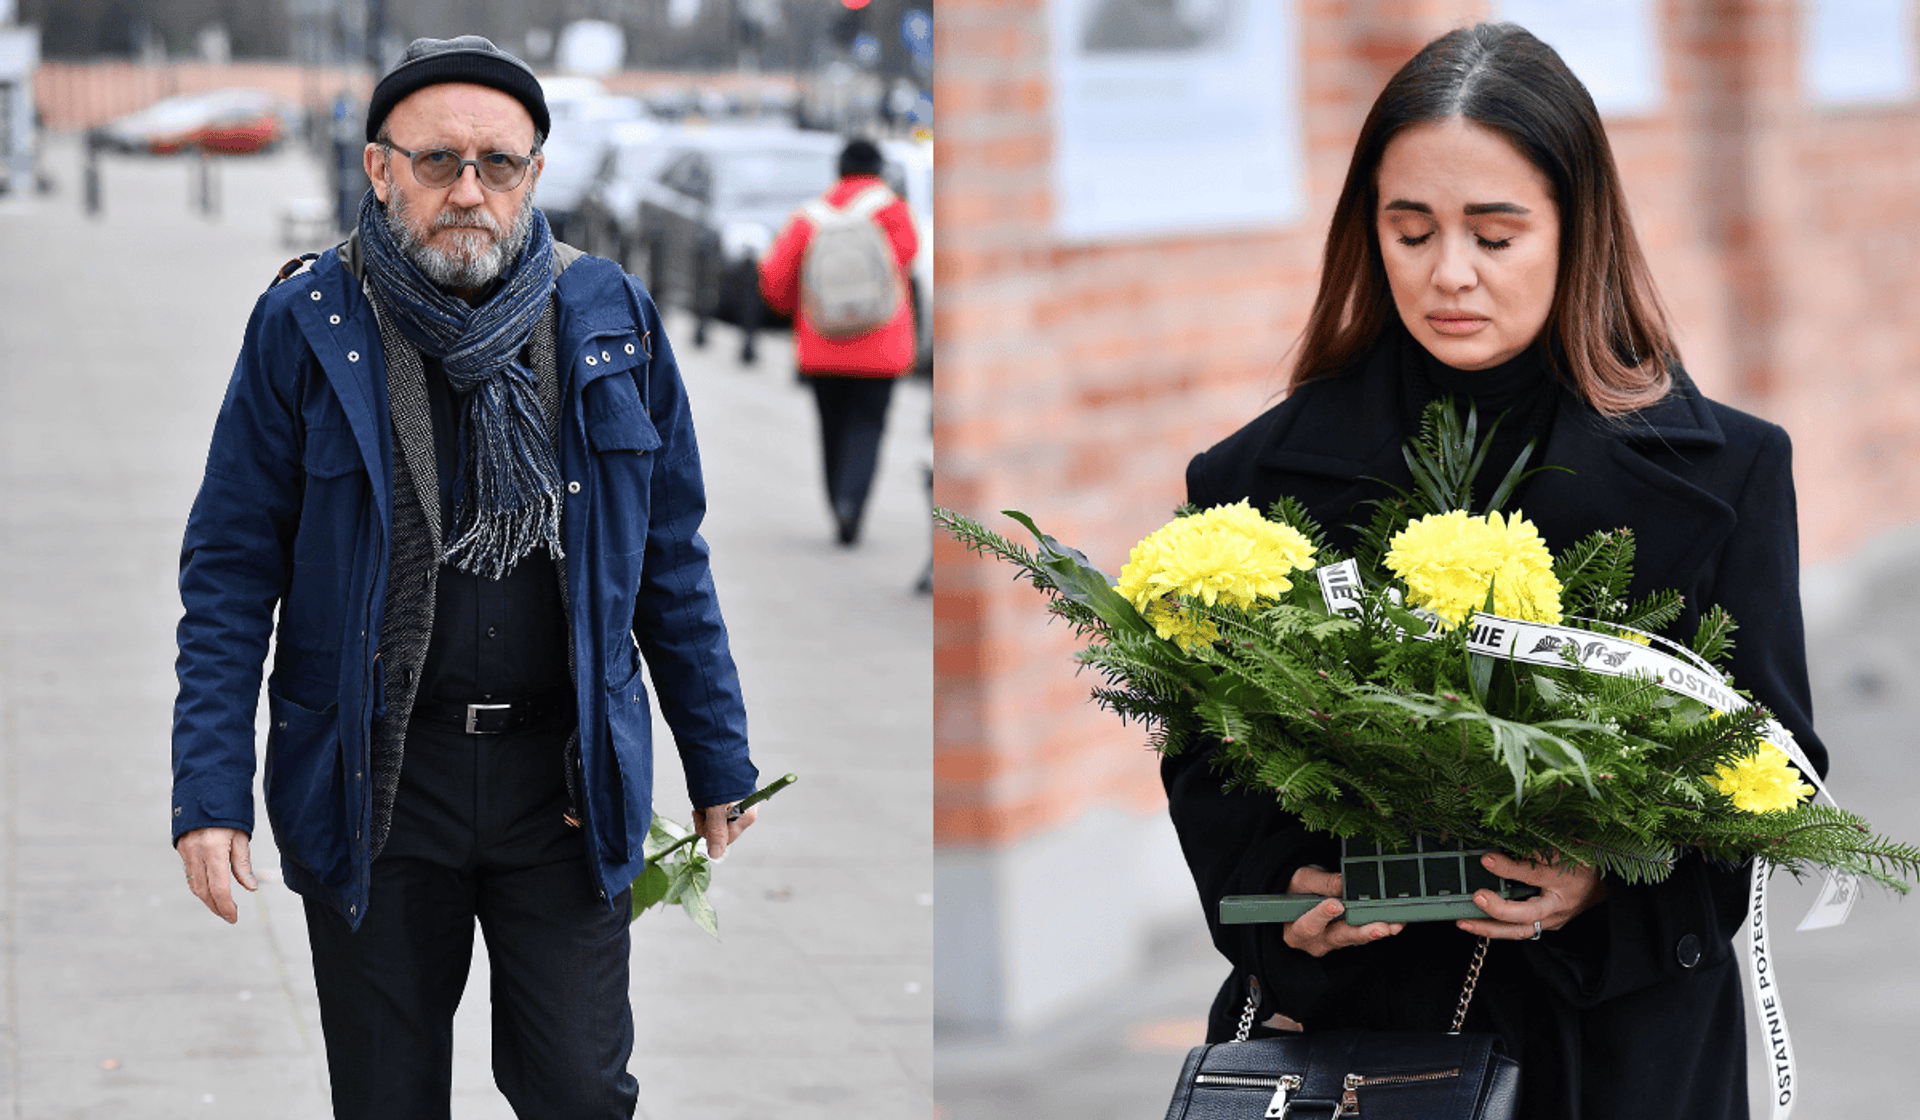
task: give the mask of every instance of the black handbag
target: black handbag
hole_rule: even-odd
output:
[[[1518,1110],[1519,1063],[1506,1056],[1496,1034],[1459,1034],[1488,945],[1483,937],[1472,962],[1451,1031],[1444,1034],[1378,1032],[1355,1030],[1295,1033],[1249,1040],[1259,994],[1256,982],[1243,1013],[1235,1041],[1196,1047],[1188,1054],[1166,1120],[1328,1120],[1351,1117],[1369,1120],[1512,1120]]]

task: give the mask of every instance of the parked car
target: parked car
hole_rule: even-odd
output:
[[[693,344],[704,345],[713,318],[742,326],[746,333],[742,361],[753,359],[753,333],[758,327],[782,321],[765,304],[758,289],[758,262],[793,211],[828,188],[836,179],[837,158],[844,139],[831,134],[767,127],[712,127],[681,132],[673,150],[664,154],[660,170],[640,193],[637,235],[646,256],[646,282],[657,299],[690,309],[697,316]]]
[[[623,123],[648,117],[646,109],[637,98],[609,94],[597,79],[565,76],[549,78],[543,85],[553,125],[543,149],[546,158],[535,196],[556,237],[578,244],[578,211],[606,162],[612,130]]]
[[[676,151],[684,136],[684,130],[655,118],[614,123],[610,131],[602,164],[571,220],[565,240],[589,252],[612,259],[631,272],[644,274],[643,244],[639,229],[640,197],[657,176],[667,158]]]
[[[221,154],[247,154],[268,150],[287,136],[298,109],[290,100],[260,89],[230,88],[165,98],[141,110],[114,119],[89,131],[88,142],[98,149],[140,154],[172,154],[192,149]]]

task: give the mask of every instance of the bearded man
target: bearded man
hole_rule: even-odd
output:
[[[651,298],[614,264],[555,242],[533,201],[550,114],[533,71],[482,37],[416,41],[373,91],[367,119],[369,191],[351,238],[273,285],[257,302],[219,417],[182,551],[172,833],[192,892],[230,924],[239,917],[229,879],[252,890],[254,714],[270,635],[274,638],[263,793],[288,885],[304,898],[337,1117],[447,1117],[454,1009],[464,988],[476,921],[488,940],[495,1080],[520,1117],[631,1117],[628,898],[650,822],[652,759],[643,659],[684,765],[698,829],[718,857],[757,814],[731,811],[753,788],[742,699],[699,528],[706,501],[684,387]]]

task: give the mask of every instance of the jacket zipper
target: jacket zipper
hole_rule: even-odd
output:
[[[1360,1115],[1360,1104],[1357,1090],[1363,1087],[1427,1082],[1458,1078],[1461,1071],[1458,1066],[1452,1069],[1398,1074],[1365,1075],[1350,1073],[1345,1076],[1341,1106],[1335,1117],[1355,1117]]]
[[[1298,1075],[1265,1076],[1209,1073],[1200,1073],[1195,1076],[1195,1086],[1234,1088],[1273,1089],[1273,1095],[1263,1116],[1263,1120],[1280,1120],[1285,1115],[1289,1092],[1301,1088],[1302,1078]]]

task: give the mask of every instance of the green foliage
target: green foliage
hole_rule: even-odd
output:
[[[711,883],[713,862],[699,845],[700,836],[690,828],[678,824],[655,812],[643,845],[644,869],[631,883],[630,922],[655,906],[678,906],[702,929],[718,940],[717,914],[706,896]],[[798,779],[790,773],[738,802],[742,810],[758,805]]]
[[[1692,644],[1694,652],[1709,663],[1723,666],[1730,659],[1734,645],[1732,635],[1738,626],[1730,615],[1716,603],[1706,611],[1700,620]]]
[[[1356,558],[1367,571],[1378,571],[1395,535],[1413,521],[1427,515],[1458,509],[1481,515],[1500,510],[1522,481],[1550,467],[1528,470],[1526,466],[1536,448],[1536,441],[1528,441],[1481,507],[1473,501],[1473,487],[1491,448],[1490,437],[1501,421],[1489,425],[1486,440],[1480,436],[1477,409],[1470,404],[1463,421],[1451,397],[1430,402],[1422,413],[1420,434],[1406,445],[1402,453],[1415,482],[1412,491],[1375,479],[1393,493],[1389,498],[1372,500],[1373,511],[1367,526],[1360,530]]]
[[[1218,629],[1219,641],[1187,651],[1159,637],[1085,557],[1045,535],[1024,515],[1012,514],[1040,543],[1032,554],[950,510],[935,517],[968,548],[1013,563],[1092,639],[1079,660],[1102,679],[1094,698],[1123,720],[1148,726],[1154,748],[1171,755],[1205,742],[1229,784],[1266,793],[1310,829],[1400,846],[1417,833],[1510,852],[1552,854],[1637,884],[1665,878],[1683,850],[1735,862],[1758,855],[1791,871],[1821,865],[1861,874],[1901,891],[1920,870],[1920,850],[1875,834],[1857,816],[1812,803],[1772,813],[1742,812],[1712,782],[1717,769],[1759,749],[1770,716],[1756,704],[1722,715],[1647,678],[1596,672],[1566,642],[1563,663],[1535,666],[1469,652],[1467,626],[1429,634],[1429,623],[1402,607],[1381,559],[1392,536],[1412,518],[1465,506],[1486,455],[1473,412],[1462,422],[1448,406],[1435,405],[1406,453],[1416,487],[1377,504],[1356,550],[1363,585],[1347,614],[1330,612],[1310,574],[1298,574],[1285,598],[1248,610],[1186,602]],[[1567,625],[1610,636],[1661,632],[1680,618],[1681,597],[1663,590],[1629,603],[1635,552],[1631,531],[1597,531],[1555,560]],[[1735,624],[1714,606],[1703,613],[1691,649],[1707,663],[1725,663]],[[1321,564],[1336,562],[1321,529],[1298,503],[1284,498],[1266,513],[1313,541]],[[1531,446],[1507,472],[1489,504],[1496,507],[1523,477]]]

